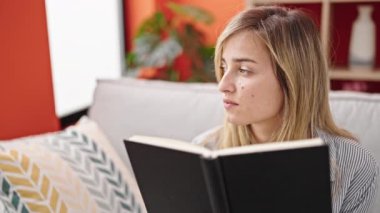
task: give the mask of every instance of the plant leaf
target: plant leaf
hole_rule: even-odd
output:
[[[213,17],[210,13],[205,10],[194,6],[188,5],[183,5],[177,4],[173,2],[168,2],[167,7],[175,13],[179,15],[181,15],[192,18],[193,19],[196,21],[202,22],[206,24],[210,24],[214,21]]]
[[[152,34],[160,34],[160,32],[168,26],[168,22],[165,17],[165,15],[161,12],[156,12],[149,18],[144,21],[138,29],[136,36],[135,35],[136,38],[142,35],[143,34],[149,33]]]
[[[162,67],[166,65],[171,65],[173,61],[176,57],[182,53],[183,49],[179,42],[173,37],[169,37],[164,40],[160,40],[160,37],[156,35],[144,34],[137,38],[135,41],[136,42],[135,49],[136,58],[140,66]]]

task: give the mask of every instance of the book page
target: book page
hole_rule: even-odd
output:
[[[204,147],[187,142],[179,140],[167,138],[147,136],[136,135],[129,138],[128,140],[132,142],[142,143],[147,145],[156,146],[169,149],[192,153],[201,155],[206,158],[217,158],[218,156],[237,155],[241,154],[254,153],[275,151],[304,148],[324,145],[324,142],[319,138],[291,141],[280,142],[276,142],[261,144],[255,144],[239,147],[235,147],[219,150],[212,151]]]
[[[239,147],[235,147],[220,150],[212,151],[210,158],[215,158],[218,156],[235,155],[251,153],[265,152],[276,151],[293,149],[297,149],[310,147],[321,146],[325,145],[325,143],[319,138],[315,138],[311,139],[299,140],[294,141],[276,142],[261,144],[256,144]]]

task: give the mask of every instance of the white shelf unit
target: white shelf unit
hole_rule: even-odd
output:
[[[331,36],[330,32],[331,22],[332,4],[341,3],[371,3],[380,2],[380,0],[323,0],[247,0],[247,6],[251,7],[256,5],[279,4],[304,4],[321,3],[321,13],[320,28],[322,45],[325,52],[326,56],[330,56],[331,40]],[[330,80],[356,80],[378,82],[380,83],[380,70],[351,70],[347,68],[336,68],[330,65]],[[380,50],[377,50],[378,54],[380,54]]]

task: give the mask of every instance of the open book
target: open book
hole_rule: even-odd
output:
[[[167,212],[196,213],[201,212],[210,213],[261,212],[259,213],[275,212],[310,213],[331,212],[330,180],[329,159],[328,147],[319,138],[298,141],[252,145],[213,151],[200,146],[185,142],[170,139],[142,136],[134,136],[124,141],[140,190],[148,212]]]

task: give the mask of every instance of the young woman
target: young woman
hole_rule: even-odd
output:
[[[327,66],[321,47],[318,30],[311,19],[301,11],[272,6],[254,8],[242,12],[233,18],[219,37],[216,45],[215,56],[216,75],[219,82],[219,90],[223,94],[226,119],[224,126],[209,131],[194,140],[212,149],[216,149],[277,141],[285,141],[318,137],[328,144],[330,152],[332,200],[334,213],[343,212],[369,212],[377,190],[378,168],[373,156],[359,144],[350,133],[337,127],[334,122],[330,110],[328,100],[328,87]]]

